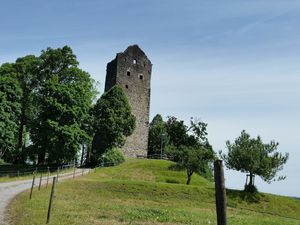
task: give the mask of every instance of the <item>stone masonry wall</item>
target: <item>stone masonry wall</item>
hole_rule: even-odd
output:
[[[132,112],[136,118],[136,127],[132,135],[128,137],[125,144],[122,149],[124,153],[127,157],[135,157],[138,155],[147,155],[149,124],[150,93],[152,65],[150,61],[142,50],[136,45],[128,47],[124,52],[118,53],[115,59],[107,65],[107,73],[106,78],[105,91],[109,90],[113,85],[118,84],[122,87],[127,97],[132,109]]]

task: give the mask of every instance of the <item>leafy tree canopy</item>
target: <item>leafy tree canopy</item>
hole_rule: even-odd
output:
[[[152,153],[152,152],[159,153],[162,146],[164,149],[164,153],[174,161],[176,162],[178,167],[181,168],[186,169],[187,175],[187,184],[190,184],[191,178],[194,172],[202,174],[208,177],[212,174],[209,166],[215,156],[212,146],[209,143],[207,137],[207,124],[197,119],[191,118],[189,126],[185,125],[184,120],[179,120],[173,116],[169,116],[165,123],[162,118],[158,113],[154,118],[150,124],[149,136],[148,155]],[[162,134],[164,138],[161,140]]]
[[[177,147],[184,145],[185,146],[197,146],[202,145],[208,142],[207,137],[207,131],[206,133],[207,124],[197,119],[191,118],[190,120],[190,124],[189,126],[185,125],[183,120],[179,120],[175,117],[173,116],[169,116],[168,119],[165,124],[168,136],[169,136],[169,144],[174,146]]]
[[[4,157],[8,162],[12,159],[15,153],[14,149],[15,149],[17,137],[18,126],[17,122],[20,115],[21,110],[21,106],[20,101],[22,92],[18,82],[15,78],[7,76],[0,75],[0,158]]]
[[[186,171],[187,176],[187,180],[186,184],[189,185],[191,181],[191,178],[194,172],[198,173],[199,174],[206,174],[208,171],[208,164],[212,162],[215,156],[213,151],[212,148],[207,148],[204,146],[190,147],[192,146],[181,146],[177,147],[173,146],[169,146],[167,149],[168,154],[172,155],[174,158],[178,159],[177,162],[177,166],[180,168],[184,168]]]
[[[238,138],[232,143],[229,141],[226,142],[226,146],[228,150],[227,154],[220,153],[222,158],[229,169],[233,169],[239,171],[249,173],[250,177],[249,183],[246,185],[254,186],[254,175],[260,176],[264,181],[269,182],[274,181],[278,171],[282,170],[283,166],[288,160],[288,153],[284,154],[277,152],[278,142],[272,141],[266,144],[262,142],[260,135],[256,138],[251,138],[249,134],[244,130],[243,130]],[[284,177],[279,177],[279,180],[286,178]]]
[[[56,49],[48,48],[42,51],[41,55],[37,57],[32,55],[25,56],[17,59],[15,63],[5,63],[0,68],[0,77],[7,77],[1,79],[1,85],[7,87],[1,93],[1,114],[3,118],[2,123],[10,137],[3,141],[12,148],[14,146],[14,154],[10,161],[13,162],[24,162],[28,156],[34,161],[37,154],[39,163],[44,163],[45,159],[50,163],[61,163],[73,160],[80,146],[90,142],[93,131],[90,129],[91,119],[90,111],[94,99],[97,93],[94,87],[94,83],[89,74],[79,68],[79,64],[74,53],[70,47],[66,46]],[[11,91],[18,96],[18,100],[8,100],[8,96],[14,96],[10,94]],[[12,113],[7,113],[14,110],[8,108],[12,105],[17,109]],[[25,146],[26,141],[32,145]],[[4,115],[9,115],[4,121]]]
[[[88,73],[77,67],[78,63],[76,57],[73,53],[71,48],[66,47],[55,49],[49,48],[40,55],[40,68],[39,72],[42,79],[39,84],[38,97],[40,105],[39,113],[37,115],[36,122],[33,126],[31,137],[34,147],[37,151],[39,156],[39,163],[43,163],[47,155],[48,162],[54,162],[59,163],[73,160],[81,145],[89,140],[89,136],[85,129],[87,121],[89,120],[89,112],[92,106],[92,102],[96,94],[93,84],[93,81]]]
[[[161,115],[159,114],[157,114],[153,119],[151,123],[150,124],[149,130],[148,147],[148,155],[151,156],[160,154],[162,149],[163,148],[168,145],[169,140],[169,136],[168,136],[166,127]]]
[[[93,141],[93,152],[96,157],[98,157],[109,149],[116,147],[118,148],[123,146],[125,142],[125,138],[130,135],[131,135],[135,127],[135,117],[131,112],[131,108],[129,104],[126,96],[121,87],[116,85],[108,91],[103,94],[94,107],[93,111],[94,121],[95,135]]]

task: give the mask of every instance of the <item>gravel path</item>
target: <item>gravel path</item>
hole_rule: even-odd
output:
[[[0,225],[9,225],[6,214],[7,207],[12,199],[18,195],[20,193],[26,190],[31,188],[32,183],[32,179],[28,180],[23,180],[10,182],[0,183]],[[59,181],[66,179],[72,178],[73,176],[73,171],[72,173],[68,173],[62,174],[59,175]],[[77,170],[76,172],[76,176],[81,176],[82,174],[82,170]],[[38,176],[35,181],[35,186],[39,186],[39,176]],[[46,184],[46,178],[42,179],[42,184]],[[84,173],[88,173],[90,169],[86,169],[85,168]],[[52,179],[49,179],[49,184],[50,182]],[[49,177],[53,178],[53,176]]]

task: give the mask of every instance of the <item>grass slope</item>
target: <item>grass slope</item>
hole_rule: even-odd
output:
[[[50,224],[68,225],[73,224],[77,225],[86,224],[92,225],[105,224],[110,225],[129,224],[133,225],[142,224],[148,225],[153,224],[216,224],[214,190],[212,183],[197,175],[193,175],[191,186],[185,185],[186,176],[184,171],[174,171],[169,169],[173,162],[158,160],[129,160],[120,166],[107,168],[98,168],[97,172],[78,178],[60,183],[57,186],[53,212]],[[248,196],[243,196],[241,192],[233,191],[228,191],[228,216],[229,224],[276,225],[288,224],[292,225],[300,224],[300,200],[266,194],[261,194],[254,199],[249,199]],[[21,225],[39,225],[45,223],[50,192],[44,188],[39,192],[35,190],[32,201],[28,200],[28,192],[23,193],[14,200],[9,208],[13,224]]]

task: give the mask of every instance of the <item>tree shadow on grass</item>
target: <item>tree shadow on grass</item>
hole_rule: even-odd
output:
[[[261,198],[260,194],[257,192],[252,192],[236,190],[227,189],[226,192],[227,196],[229,201],[227,202],[234,204],[232,205],[236,205],[233,203],[236,203],[244,201],[248,203],[259,203]]]
[[[174,171],[181,171],[185,169],[184,167],[177,164],[173,164],[169,166],[168,169]]]

